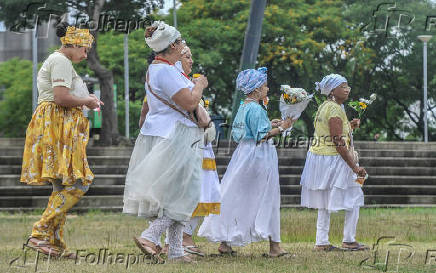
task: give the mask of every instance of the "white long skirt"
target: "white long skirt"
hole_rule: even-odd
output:
[[[280,242],[280,191],[278,167],[278,161],[276,149],[271,143],[263,143],[258,145],[252,140],[248,140],[240,142],[233,155],[221,183],[221,214],[207,216],[199,230],[198,235],[204,237],[213,242],[220,242],[224,241],[233,246],[242,246],[256,241],[267,240],[270,236],[273,242]]]
[[[364,205],[364,196],[360,185],[354,181],[358,178],[340,155],[330,156],[318,155],[308,151],[305,164],[300,183],[302,185],[301,198],[301,206],[319,209],[326,209],[332,212],[340,210],[350,210]]]
[[[203,137],[202,133],[199,128],[188,127],[178,122],[168,139],[155,136],[147,136],[140,134],[136,141],[129,165],[125,184],[123,213],[133,214],[144,217],[150,218],[166,216],[177,221],[186,221],[190,219],[192,213],[200,200],[202,152],[199,145]]]
[[[218,174],[216,168],[216,162],[214,168],[207,168],[204,160],[213,160],[215,163],[215,157],[212,146],[210,142],[205,148],[203,152],[203,162],[202,181],[202,185],[201,189],[202,193],[200,202],[211,203],[220,202],[221,197],[220,192],[220,183]]]
[[[213,150],[212,145],[209,143],[204,147],[203,152],[202,177],[200,201],[192,216],[207,216],[210,214],[220,214],[220,202],[221,198],[219,177],[216,168],[215,156]]]

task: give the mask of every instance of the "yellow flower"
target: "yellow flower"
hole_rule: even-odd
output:
[[[196,74],[198,73],[194,74],[193,73],[193,78],[197,78],[201,76],[201,74]]]
[[[291,103],[295,103],[297,101],[296,97],[293,97],[291,101]]]
[[[366,104],[363,102],[359,102],[360,107],[363,111],[364,110],[367,108],[367,104]]]
[[[289,99],[289,95],[285,93],[284,95],[283,93],[283,97],[286,101],[287,100]]]
[[[204,107],[207,108],[208,108],[210,103],[209,100],[204,100]]]

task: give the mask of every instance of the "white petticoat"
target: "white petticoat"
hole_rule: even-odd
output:
[[[190,219],[192,213],[200,200],[202,152],[200,145],[203,135],[200,129],[178,123],[168,139],[155,136],[148,136],[140,134],[137,139],[130,161],[126,179],[123,213],[133,214],[149,218],[165,216],[177,221],[186,221]]]
[[[267,240],[271,236],[273,242],[280,242],[280,191],[278,167],[278,161],[276,149],[271,143],[263,143],[258,145],[252,140],[248,141],[241,141],[233,154],[224,176],[221,182],[221,214],[207,216],[199,230],[198,235],[204,237],[213,242],[220,242],[224,241],[233,246],[242,246],[256,241]]]
[[[359,184],[354,182],[357,177],[340,155],[328,156],[315,154],[308,151],[305,164],[300,183],[302,185],[301,198],[301,206],[310,208],[325,209],[330,211],[349,210],[356,207],[360,207],[364,205],[364,199],[363,192]]]

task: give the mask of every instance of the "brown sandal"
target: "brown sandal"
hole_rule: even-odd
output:
[[[196,255],[190,254],[185,254],[183,256],[171,259],[168,260],[168,263],[173,264],[181,263],[192,264],[197,264],[194,257]]]
[[[76,253],[64,251],[59,257],[60,258],[75,260],[77,259],[77,257]]]
[[[291,255],[290,253],[285,251],[286,252],[280,252],[280,253],[276,255],[272,255],[269,253],[264,253],[263,252],[262,257],[269,258],[281,258],[279,257],[288,258],[295,257],[295,254]]]
[[[185,252],[203,257],[205,257],[205,253],[201,252],[201,251],[197,246],[193,245],[189,245],[187,246],[183,246]]]
[[[224,256],[228,255],[229,256],[235,256],[237,255],[237,251],[232,250],[232,249],[229,251],[223,251],[219,249],[218,248],[219,255]]]
[[[43,254],[47,255],[51,257],[58,258],[60,255],[59,251],[54,247],[47,241],[41,240],[37,238],[33,237],[29,237],[25,244],[23,244],[23,248],[26,247],[39,252]]]
[[[371,249],[367,246],[363,244],[361,244],[357,242],[343,242],[342,244],[342,248],[346,249],[344,250],[357,251],[363,251]]]
[[[145,242],[141,242],[138,237],[133,237],[133,239],[135,243],[146,256],[153,260],[157,263],[164,263],[164,261],[159,255],[161,248],[150,241],[147,240],[142,238]]]
[[[317,251],[324,251],[328,252],[332,251],[336,251],[340,250],[339,248],[330,244],[331,245],[315,245],[314,250]]]

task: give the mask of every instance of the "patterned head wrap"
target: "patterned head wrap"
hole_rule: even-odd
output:
[[[246,95],[250,94],[253,91],[257,88],[261,87],[267,80],[267,69],[266,67],[262,67],[257,69],[248,69],[240,72],[236,80],[236,88],[240,90]]]
[[[315,83],[316,87],[316,90],[320,90],[322,95],[323,94],[328,96],[333,89],[337,87],[344,82],[347,83],[347,82],[346,78],[338,74],[331,74],[324,77],[321,82],[317,82]]]
[[[72,26],[68,26],[67,29],[65,36],[60,38],[62,45],[70,44],[79,46],[91,48],[94,38],[92,34],[90,34],[89,29],[82,29],[76,28]]]

